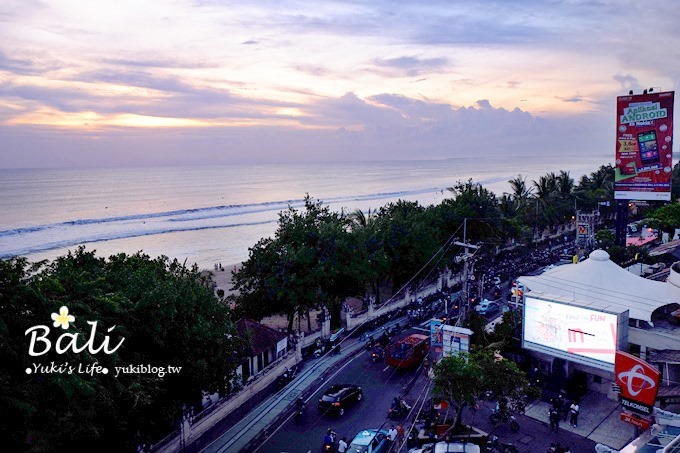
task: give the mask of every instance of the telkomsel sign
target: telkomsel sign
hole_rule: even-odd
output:
[[[621,403],[623,407],[634,412],[646,415],[651,415],[658,390],[660,379],[660,372],[646,362],[639,358],[625,352],[617,351],[615,361],[615,372],[616,384],[621,388]]]
[[[662,92],[637,95],[621,96],[617,98],[617,133],[615,171],[615,199],[628,200],[651,200],[670,201],[671,194],[672,164],[673,118],[674,92]]]

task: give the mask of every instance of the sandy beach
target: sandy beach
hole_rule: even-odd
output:
[[[232,272],[239,270],[243,263],[234,264],[223,266],[223,270],[207,269],[205,270],[212,275],[213,280],[216,284],[216,289],[223,289],[226,296],[238,293],[236,291],[232,291]]]

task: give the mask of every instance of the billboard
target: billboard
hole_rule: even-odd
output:
[[[443,343],[442,320],[438,319],[430,319],[430,341],[431,347],[436,348],[441,348]]]
[[[462,352],[469,353],[470,336],[473,332],[466,328],[447,325],[443,325],[443,357],[458,356]]]
[[[617,347],[622,340],[621,336],[625,330],[621,328],[627,321],[627,316],[570,305],[550,300],[544,300],[526,295],[524,302],[522,347],[528,349],[549,354],[563,359],[613,372]]]
[[[671,196],[673,119],[674,92],[661,92],[617,97],[617,121],[615,171],[615,199],[626,200],[652,200],[669,201]]]
[[[655,368],[640,358],[624,352],[617,351],[615,359],[615,382],[620,387],[621,403],[623,407],[635,412],[651,416],[657,393],[660,381],[660,372]]]

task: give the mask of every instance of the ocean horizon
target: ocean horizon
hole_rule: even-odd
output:
[[[451,158],[440,160],[245,164],[183,167],[84,168],[70,169],[0,169],[0,259],[23,255],[31,261],[56,258],[81,245],[101,256],[142,251],[152,257],[163,255],[210,269],[217,263],[232,265],[248,259],[248,250],[260,239],[275,233],[279,213],[289,207],[302,208],[306,193],[335,211],[374,210],[396,200],[416,201],[425,206],[436,204],[451,196],[447,188],[470,178],[499,196],[510,191],[509,180],[519,175],[526,177],[528,184],[549,172],[569,171],[576,184],[581,176],[613,161],[603,156],[543,157]]]

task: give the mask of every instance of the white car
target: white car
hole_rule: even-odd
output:
[[[426,444],[421,448],[410,449],[408,453],[480,453],[481,451],[480,446],[472,443],[446,442],[439,442],[435,444]]]

